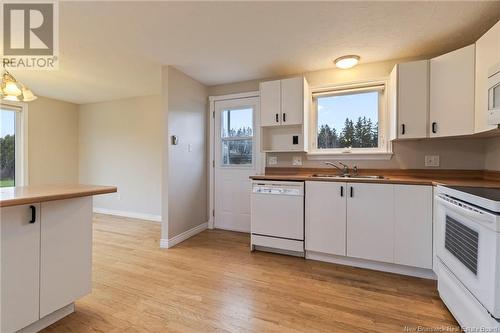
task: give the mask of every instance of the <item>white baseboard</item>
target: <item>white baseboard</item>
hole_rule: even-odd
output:
[[[170,239],[161,239],[160,242],[160,247],[163,248],[170,248],[195,235],[207,229],[208,227],[208,222],[205,222],[182,233]]]
[[[317,252],[306,251],[306,259],[310,259],[332,263],[350,266],[381,271],[404,275],[436,280],[437,278],[435,274],[431,269],[427,269],[408,266],[396,264],[379,262],[349,257],[326,254]]]
[[[103,208],[94,207],[92,212],[97,213],[111,215],[130,218],[139,219],[157,222],[161,222],[163,220],[162,219],[161,215],[148,214],[140,213],[125,211],[115,210]]]

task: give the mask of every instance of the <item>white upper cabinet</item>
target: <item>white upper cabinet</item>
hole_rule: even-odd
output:
[[[408,139],[423,138],[427,137],[429,105],[429,60],[419,61],[397,64],[391,73],[389,87],[389,106],[392,123],[391,140],[396,139]]]
[[[347,198],[346,193],[347,183],[342,183],[307,181],[306,186],[305,207],[305,250],[336,255],[346,255],[346,221],[347,213],[346,200]]]
[[[394,253],[395,258],[394,262],[398,264],[423,268],[432,269],[432,216],[433,194],[432,186],[394,185],[395,240]]]
[[[471,45],[432,59],[430,62],[430,118],[429,122],[430,130],[430,137],[440,137],[464,135],[474,134],[475,64],[475,45]]]
[[[475,86],[476,90],[475,97],[475,122],[474,131],[477,133],[482,132],[496,128],[498,126],[488,125],[487,121],[488,97],[488,73],[490,69],[500,64],[500,21],[494,26],[476,42],[476,61]]]
[[[347,209],[347,256],[390,263],[394,262],[394,216],[393,212],[394,202],[394,189],[392,185],[380,184],[348,183],[347,188],[348,192]]]
[[[305,120],[308,115],[310,99],[308,96],[309,92],[307,81],[302,77],[296,77],[288,79],[264,82],[260,83],[261,117],[261,126],[299,125],[303,125]]]
[[[0,332],[5,333],[13,333],[31,324],[39,319],[39,280],[40,258],[40,204],[33,204],[1,208],[0,237],[1,255],[0,259],[1,267],[1,281]]]
[[[281,80],[264,82],[260,83],[261,122],[261,126],[275,126],[281,124]]]

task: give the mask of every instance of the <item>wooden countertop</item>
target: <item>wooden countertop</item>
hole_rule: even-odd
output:
[[[16,187],[8,187],[0,188],[0,207],[5,207],[26,204],[48,201],[65,199],[103,194],[117,192],[117,187],[109,186],[81,185],[40,185]]]
[[[266,175],[256,175],[249,177],[254,180],[298,181],[324,181],[335,182],[368,183],[402,184],[415,185],[427,185],[432,186],[439,185],[460,186],[500,188],[500,181],[499,172],[495,171],[469,170],[435,170],[431,171],[423,170],[389,170],[379,169],[361,170],[360,175],[380,175],[384,177],[383,179],[375,179],[319,177],[313,177],[314,173],[323,174],[336,174],[330,169],[305,169],[296,168],[294,172],[291,168],[266,168]]]

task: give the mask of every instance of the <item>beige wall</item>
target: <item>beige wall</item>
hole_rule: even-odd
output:
[[[486,139],[485,158],[485,163],[484,168],[487,170],[493,170],[500,171],[500,137],[495,137],[497,138],[491,138],[487,140]]]
[[[164,161],[164,166],[167,178],[164,182],[164,193],[163,200],[168,202],[163,214],[162,238],[170,239],[182,233],[207,221],[207,200],[206,139],[207,123],[206,119],[207,109],[207,91],[206,87],[173,67],[167,66],[163,68],[163,103],[162,107],[166,121],[167,135],[164,140],[166,155]],[[177,135],[179,139],[179,145],[172,145],[170,141],[170,135]]]
[[[425,155],[440,155],[440,169],[483,169],[485,161],[485,139],[434,139],[432,140],[418,140],[394,142],[393,147],[394,156],[389,160],[350,160],[345,162],[351,165],[357,165],[362,168],[425,168],[424,161]],[[393,67],[397,63],[415,59],[401,59],[384,62],[360,65],[348,70],[342,70],[334,68],[325,70],[303,73],[312,88],[317,87],[332,85],[384,79],[388,77]],[[210,95],[221,95],[259,90],[259,79],[231,84],[208,87]],[[310,167],[322,166],[325,161],[307,160],[307,154],[288,153],[268,154],[278,157],[278,164],[272,166],[283,167],[292,167],[292,157],[300,155],[303,160],[303,166]],[[493,148],[499,146],[492,144],[488,145],[490,152],[488,156],[489,165],[494,165],[495,157],[498,165],[498,158]]]
[[[160,95],[153,95],[119,100],[115,101],[80,105],[79,110],[79,179],[81,183],[112,185],[118,186],[118,194],[94,196],[94,207],[114,213],[160,220],[161,212],[161,140],[162,134],[160,100]]]
[[[38,99],[28,104],[28,162],[29,184],[33,185],[42,184],[49,184],[78,183],[78,105],[43,97],[39,97]]]

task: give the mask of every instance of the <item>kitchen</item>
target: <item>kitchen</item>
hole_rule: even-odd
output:
[[[61,49],[59,70],[33,71],[4,66],[0,134],[2,153],[16,161],[0,169],[0,224],[1,332],[188,332],[224,331],[231,332],[338,332],[379,331],[500,329],[499,267],[500,168],[500,4],[495,2],[366,2],[256,2],[152,3],[145,7],[139,2],[56,2]],[[294,24],[299,17],[311,23],[307,28]],[[232,30],[210,22],[237,23]],[[337,32],[355,26],[350,36]],[[279,37],[283,49],[272,49]],[[232,39],[232,50],[220,46]]]

